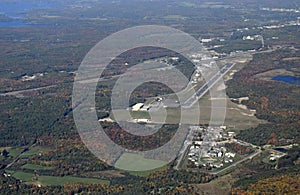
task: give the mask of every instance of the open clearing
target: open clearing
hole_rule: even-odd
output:
[[[31,156],[45,153],[49,151],[51,151],[51,149],[49,148],[42,147],[36,146],[31,148],[29,148],[31,149],[22,154],[22,158],[26,158]]]
[[[50,176],[39,176],[38,179],[41,183],[45,185],[49,185],[60,186],[67,183],[81,183],[98,184],[104,184],[108,185],[111,183],[107,180],[103,180],[90,178],[85,178],[66,176],[62,177]]]
[[[22,168],[32,170],[52,170],[55,168],[53,167],[48,167],[39,165],[31,164],[26,164],[21,167]]]
[[[105,184],[109,185],[111,183],[107,180],[103,180],[91,178],[84,178],[68,176],[61,177],[55,176],[38,176],[38,180],[34,180],[35,175],[32,173],[28,173],[20,171],[15,171],[17,172],[11,172],[12,176],[17,179],[28,182],[32,182],[33,181],[42,185],[49,185],[56,186],[60,186],[67,183],[80,183],[99,184]]]
[[[166,162],[157,160],[150,159],[146,159],[140,155],[136,154],[128,153],[124,153],[117,161],[115,164],[115,167],[121,169],[136,171],[140,171],[149,170],[155,169],[163,166],[167,163]]]
[[[165,165],[165,166],[155,169],[144,171],[128,171],[131,175],[143,177],[147,177],[148,176],[152,173],[159,171],[162,171],[167,169],[168,167],[168,165]]]
[[[9,152],[9,156],[14,157],[14,158],[18,156],[20,153],[21,155],[21,152],[25,149],[23,148],[9,148],[7,151]]]

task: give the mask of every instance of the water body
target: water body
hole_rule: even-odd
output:
[[[299,77],[284,75],[279,75],[274,77],[273,76],[272,80],[277,81],[285,82],[286,83],[295,85],[300,86],[300,79]]]
[[[0,1],[0,15],[3,15],[9,19],[10,20],[0,20],[0,27],[17,27],[28,26],[32,26],[35,24],[29,24],[24,21],[24,15],[30,11],[31,11],[35,9],[48,9],[54,7],[53,3],[48,2],[44,1],[31,0],[27,1],[23,1],[19,0],[20,1],[12,1],[14,2],[8,1]]]
[[[283,148],[274,148],[274,150],[276,150],[280,152],[287,153],[289,151]]]
[[[32,24],[28,24],[21,20],[13,20],[11,21],[0,21],[0,28],[3,27],[7,28],[20,27],[28,26],[32,26]]]

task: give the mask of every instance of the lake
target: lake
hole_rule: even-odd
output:
[[[298,85],[300,86],[300,79],[299,77],[284,75],[280,75],[273,77],[272,80],[277,81],[279,81],[284,82],[289,84]]]
[[[30,24],[26,23],[22,20],[25,14],[30,11],[36,9],[46,9],[50,8],[54,6],[54,4],[49,2],[43,1],[31,0],[27,0],[29,1],[12,1],[14,2],[6,1],[0,1],[0,14],[12,19],[13,20],[7,20],[9,21],[0,20],[0,27],[16,27],[29,26],[33,26],[33,24]]]

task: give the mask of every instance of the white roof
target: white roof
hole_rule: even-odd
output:
[[[141,107],[145,104],[141,103],[138,103],[133,106],[133,107],[137,106],[135,107]]]
[[[144,104],[142,103],[138,103],[132,106],[132,110],[139,110],[140,108],[144,106]]]

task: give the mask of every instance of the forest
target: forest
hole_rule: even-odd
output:
[[[62,1],[50,0],[57,3],[57,7],[46,9],[21,10],[22,20],[28,25],[14,28],[0,27],[0,153],[0,194],[171,194],[199,194],[199,189],[197,185],[210,182],[221,177],[196,171],[176,170],[172,168],[175,161],[161,169],[142,173],[125,172],[114,168],[96,158],[85,146],[78,135],[72,114],[71,100],[73,79],[82,60],[88,51],[98,42],[109,35],[123,29],[139,25],[166,25],[188,33],[197,39],[212,38],[212,42],[204,44],[210,51],[214,50],[225,56],[231,52],[258,49],[262,46],[260,41],[242,41],[243,36],[261,34],[266,38],[266,47],[278,47],[282,49],[267,53],[255,54],[252,60],[227,83],[227,94],[231,97],[250,97],[242,103],[257,111],[256,116],[267,122],[255,128],[239,131],[237,137],[260,146],[267,145],[285,145],[300,142],[299,117],[299,87],[258,77],[259,73],[283,68],[299,77],[299,60],[287,60],[299,56],[299,26],[292,26],[276,29],[252,30],[259,25],[275,25],[294,20],[298,15],[293,12],[279,12],[263,11],[262,7],[275,7],[292,8],[299,7],[299,0],[282,1],[278,0],[267,1],[249,0],[242,1],[232,0],[225,0],[221,2],[193,1],[184,2],[175,0],[171,1],[92,1],[70,0]],[[276,169],[275,164],[263,162],[268,155],[268,151],[252,161],[247,162],[236,169],[238,173],[232,189],[233,194],[269,192],[268,185],[272,183],[277,185],[275,193],[288,193],[299,188],[299,173],[299,152],[299,146],[288,150],[288,154],[278,161]],[[115,76],[124,72],[130,67],[146,60],[161,57],[179,56],[181,60],[171,63],[189,78],[195,70],[191,63],[177,53],[157,48],[146,47],[136,49],[123,54],[114,60],[101,76],[107,80],[98,83],[96,95],[96,109],[99,119],[107,117],[111,114],[110,101],[111,90],[116,80]],[[174,135],[177,125],[166,124],[155,134],[148,137],[138,138],[127,133],[116,124],[101,123],[107,134],[117,143],[131,149],[146,150],[163,145]],[[147,98],[170,93],[170,89],[158,83],[146,83],[135,90],[130,99],[129,106],[139,102],[144,102]],[[8,95],[3,93],[36,88],[45,87],[38,90],[31,90]],[[12,19],[0,12],[0,22],[19,19]],[[242,152],[246,149],[230,145],[231,149]],[[63,182],[59,186],[53,180]],[[239,32],[248,27],[249,31]],[[126,61],[130,66],[123,66]],[[31,76],[32,80],[23,79]]]
[[[249,97],[249,101],[243,101],[243,104],[247,105],[250,109],[255,109],[257,118],[268,121],[268,124],[260,124],[258,127],[240,131],[237,137],[258,145],[272,144],[275,145],[284,145],[290,143],[299,143],[300,134],[299,123],[300,119],[299,106],[299,87],[290,84],[259,78],[256,75],[260,73],[276,69],[285,69],[299,75],[299,61],[289,61],[283,60],[299,55],[299,51],[292,52],[287,48],[270,53],[256,55],[253,60],[243,69],[234,75],[233,79],[227,82],[228,87],[227,94],[231,97]]]

